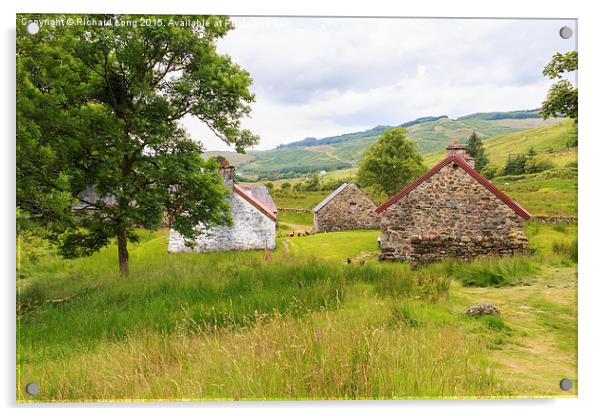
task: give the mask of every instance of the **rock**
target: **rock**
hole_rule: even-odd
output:
[[[500,314],[499,309],[492,305],[488,304],[478,304],[468,308],[465,313],[469,316],[473,316],[494,315],[499,316]]]

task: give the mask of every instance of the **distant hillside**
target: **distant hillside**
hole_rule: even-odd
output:
[[[567,163],[572,162],[577,160],[577,149],[567,149],[567,142],[575,132],[575,126],[573,120],[562,120],[554,124],[509,134],[500,135],[484,140],[484,145],[491,163],[493,163],[499,166],[504,166],[509,155],[514,155],[522,153],[527,153],[532,146],[535,149],[540,157],[547,157],[558,167],[564,167]],[[424,155],[425,163],[429,166],[434,165],[445,156],[445,150]]]
[[[491,162],[499,167],[503,167],[509,154],[527,153],[532,146],[538,153],[538,158],[547,159],[557,168],[562,168],[573,165],[577,160],[577,148],[567,148],[566,144],[576,132],[573,121],[560,119],[554,123],[514,133],[494,136],[484,140],[484,145]],[[325,181],[332,179],[337,180],[353,181],[357,171],[356,167],[346,169],[331,171],[322,176]],[[424,153],[423,157],[426,165],[430,168],[446,156],[445,150],[440,150],[436,152]],[[285,180],[295,182],[303,178]],[[276,185],[286,179],[275,181]]]
[[[227,158],[237,169],[242,178],[250,180],[273,180],[305,176],[311,172],[340,170],[354,168],[361,159],[364,151],[375,142],[382,132],[395,127],[387,126],[377,126],[369,130],[318,139],[308,138],[298,142],[282,145],[275,149],[263,151],[251,151],[244,155],[240,155],[234,152],[207,152],[207,156],[220,154]],[[558,122],[558,120],[544,120],[540,118],[522,118],[515,115],[533,111],[508,112],[515,118],[497,119],[498,115],[507,113],[479,113],[472,118],[462,117],[454,120],[445,116],[425,117],[407,122],[400,125],[407,128],[408,136],[416,142],[418,150],[423,153],[431,153],[444,149],[454,138],[464,143],[473,131],[485,139],[494,136],[513,133]],[[485,117],[493,117],[490,121]]]
[[[456,118],[458,120],[470,119],[487,120],[515,119],[543,118],[539,113],[539,109],[533,109],[531,110],[523,110],[507,112],[496,112],[476,113]]]
[[[302,140],[277,146],[277,149],[289,147],[309,147],[341,143],[347,141],[364,138],[370,138],[381,135],[384,131],[399,127],[408,127],[430,121],[436,121],[443,118],[448,118],[444,114],[443,116],[433,117],[432,116],[419,118],[402,124],[398,126],[379,126],[360,132],[349,133],[341,135],[322,138],[323,139],[317,139],[313,137],[309,137]]]

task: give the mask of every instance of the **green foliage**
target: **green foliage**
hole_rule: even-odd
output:
[[[525,164],[525,173],[529,174],[542,172],[544,171],[553,169],[555,167],[551,160],[545,158],[533,157],[529,158]]]
[[[283,182],[281,185],[281,189],[286,190],[290,189],[291,187],[291,183],[289,182]]]
[[[522,154],[516,155],[509,155],[504,169],[504,175],[519,175],[524,174],[526,170],[525,170],[528,159],[526,155]]]
[[[319,191],[321,187],[320,179],[320,175],[317,173],[313,173],[304,181],[302,190],[307,191]]]
[[[485,167],[489,162],[489,160],[486,154],[485,148],[481,139],[477,135],[474,129],[467,142],[467,149],[472,156],[475,160],[475,168],[478,172],[482,172]]]
[[[483,168],[480,173],[485,177],[488,179],[491,179],[497,176],[504,174],[504,168],[501,167],[491,163],[490,163],[483,167]]]
[[[270,190],[272,190],[274,188],[274,184],[271,182],[267,182],[263,185]]]
[[[574,119],[576,122],[578,118],[578,89],[571,84],[568,80],[562,78],[562,74],[576,71],[578,68],[578,51],[571,51],[564,54],[556,53],[550,62],[543,70],[543,74],[551,79],[561,79],[550,87],[546,99],[542,104],[541,113],[544,118],[555,117],[559,114]]]
[[[112,237],[117,237],[121,247],[119,251],[120,269],[125,274],[128,269],[127,241],[134,239],[133,226],[156,229],[168,214],[172,219],[172,226],[190,240],[199,234],[196,224],[225,224],[230,222],[225,188],[221,183],[216,162],[201,159],[202,147],[186,135],[178,122],[186,115],[196,116],[223,140],[240,151],[258,142],[258,138],[240,127],[240,119],[249,114],[254,97],[250,91],[251,77],[227,56],[216,53],[216,41],[234,27],[227,17],[195,16],[195,21],[203,21],[198,27],[156,26],[58,26],[30,37],[20,25],[17,32],[17,207],[28,214],[28,224],[38,224],[62,245],[61,252],[69,257],[88,255],[107,245]],[[100,197],[95,201],[82,199],[82,194],[90,185]],[[158,19],[185,20],[186,16],[159,16]],[[121,16],[121,20],[139,20],[139,16]],[[115,198],[116,204],[107,203],[108,198]],[[81,208],[71,209],[76,200]],[[27,19],[39,17],[35,15],[22,15]]]
[[[426,170],[421,157],[416,148],[416,144],[407,138],[407,131],[403,128],[386,131],[365,153],[359,168],[357,177],[359,185],[363,187],[372,187],[390,196],[397,192],[416,178]]]
[[[339,187],[344,183],[346,182],[345,180],[341,179],[330,178],[329,180],[323,181],[321,186],[321,190],[326,191],[331,191],[335,190]]]

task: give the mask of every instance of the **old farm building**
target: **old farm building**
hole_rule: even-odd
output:
[[[193,248],[186,247],[184,238],[174,230],[170,230],[168,252],[184,252],[193,251],[198,252],[261,249],[274,249],[276,245],[275,241],[276,233],[276,218],[277,210],[267,188],[263,186],[242,186],[234,182],[234,167],[224,160],[220,169],[226,185],[232,189],[231,204],[231,214],[233,221],[232,226],[219,226],[208,229],[206,233],[197,238]]]
[[[353,183],[344,183],[313,209],[313,232],[338,231],[344,230],[378,228],[379,220],[378,216],[375,212],[376,205]]]
[[[379,206],[375,211],[381,215],[381,236],[380,259],[408,261],[414,264],[433,262],[447,257],[454,257],[469,260],[477,256],[519,254],[528,250],[528,242],[523,232],[523,221],[530,218],[530,214],[481,175],[474,168],[474,161],[465,148],[455,140],[453,145],[448,148],[448,156],[410,185]]]

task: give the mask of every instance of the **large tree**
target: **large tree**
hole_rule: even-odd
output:
[[[472,156],[475,160],[475,168],[479,173],[490,162],[486,154],[484,146],[481,138],[477,135],[474,129],[467,142],[467,149]]]
[[[417,150],[415,142],[408,139],[405,128],[398,128],[385,131],[379,138],[365,153],[358,170],[358,184],[363,187],[370,187],[388,197],[393,195],[416,178],[426,170],[422,157]]]
[[[240,151],[257,142],[258,138],[240,126],[240,119],[249,114],[254,97],[249,90],[252,78],[227,56],[216,53],[216,41],[234,27],[228,18],[212,16],[144,16],[149,24],[141,25],[141,16],[81,16],[85,19],[139,22],[135,27],[118,25],[43,26],[38,34],[31,36],[20,26],[17,35],[17,211],[27,224],[39,224],[45,231],[45,236],[56,242],[64,257],[76,257],[93,253],[117,238],[120,272],[128,274],[128,241],[136,241],[135,227],[157,229],[168,214],[172,227],[192,241],[200,231],[198,223],[210,225],[230,223],[227,200],[228,191],[222,183],[216,162],[202,160],[202,145],[188,137],[180,122],[187,115],[196,117],[224,141]],[[100,196],[95,201],[81,197],[89,186]],[[170,25],[174,22],[196,22],[188,26]],[[21,16],[30,19],[39,17],[34,15]],[[55,16],[75,19],[79,16]]]
[[[558,81],[551,86],[548,92],[546,99],[542,104],[540,112],[545,119],[559,115],[571,118],[577,122],[578,118],[578,88],[573,86],[569,80],[562,77],[565,74],[573,72],[578,69],[578,55],[577,51],[572,51],[564,54],[556,53],[552,58],[548,65],[543,69],[543,74],[551,79]]]

